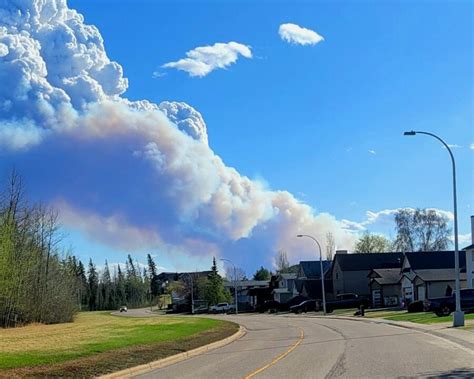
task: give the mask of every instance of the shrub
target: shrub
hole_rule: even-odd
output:
[[[423,301],[419,300],[420,301],[415,301],[409,304],[408,307],[408,312],[410,313],[423,312],[424,310]]]

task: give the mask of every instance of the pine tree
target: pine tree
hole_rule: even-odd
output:
[[[96,268],[91,258],[89,262],[88,275],[88,303],[90,311],[94,311],[97,309],[98,297],[98,276]]]

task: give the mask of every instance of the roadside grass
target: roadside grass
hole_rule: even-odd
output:
[[[36,324],[14,329],[0,329],[0,377],[30,376],[74,376],[89,377],[145,363],[194,348],[229,336],[238,330],[238,325],[226,321],[203,318],[185,317],[160,317],[134,318],[113,316],[108,312],[79,313],[74,323],[47,325]]]
[[[367,312],[365,318],[383,318],[388,320],[399,321],[405,321],[423,324],[427,324],[448,322],[452,322],[452,316],[437,317],[433,312],[408,313],[407,311],[396,311],[386,312],[383,311],[379,312]],[[474,320],[474,313],[464,315],[466,320]]]

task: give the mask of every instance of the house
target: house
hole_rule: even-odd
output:
[[[466,256],[466,278],[467,282],[466,287],[469,288],[474,288],[474,242],[473,240],[473,244],[464,248]]]
[[[235,302],[235,289],[237,286],[237,295],[239,311],[254,310],[256,306],[267,300],[271,300],[272,296],[270,286],[270,281],[244,280],[240,281],[224,281],[224,287],[230,291]]]
[[[423,300],[427,298],[441,297],[445,295],[448,285],[454,290],[455,286],[454,251],[437,251],[435,252],[422,252],[406,253],[404,257],[401,269],[401,277],[400,281],[401,287],[401,296],[409,302],[412,301]],[[459,251],[459,262],[461,281],[461,287],[466,287],[466,251]]]
[[[471,245],[464,248],[463,250],[466,251],[466,278],[467,282],[466,287],[471,289],[474,288],[474,216],[471,216],[471,240],[472,244]]]
[[[274,275],[271,280],[271,283],[273,299],[281,303],[285,303],[298,294],[297,287],[296,289],[295,281],[297,277],[297,273],[279,273],[281,274]]]
[[[400,268],[383,268],[379,269],[372,269],[368,275],[370,291],[372,298],[371,297],[373,307],[385,307],[398,306],[400,303],[401,286],[400,282],[401,272]]]
[[[404,255],[403,253],[374,253],[350,254],[337,252],[334,258],[332,269],[333,296],[344,293],[356,293],[356,294],[369,297],[371,295],[369,274],[375,269],[400,269]]]
[[[297,276],[295,283],[296,290],[299,295],[314,299],[322,299],[321,265],[322,264],[323,269],[325,293],[327,299],[332,298],[333,291],[332,289],[333,285],[331,275],[332,261],[329,261],[300,261]]]

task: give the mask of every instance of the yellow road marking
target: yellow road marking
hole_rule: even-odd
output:
[[[300,329],[300,335],[298,340],[285,352],[281,354],[272,360],[271,362],[264,366],[254,371],[243,378],[244,379],[250,379],[252,378],[261,372],[267,369],[275,364],[279,361],[284,358],[289,354],[301,344],[304,338],[304,332],[302,328],[298,328]]]

